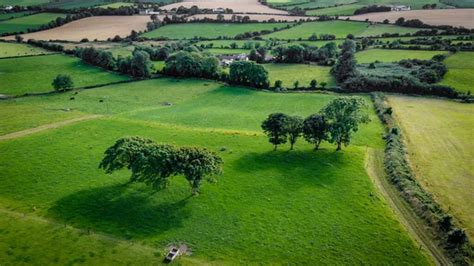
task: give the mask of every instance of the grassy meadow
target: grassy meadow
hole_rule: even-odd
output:
[[[358,36],[363,37],[375,37],[380,36],[385,33],[389,33],[392,34],[397,33],[401,35],[409,33],[412,34],[420,30],[415,28],[402,27],[394,25],[376,24],[374,25],[370,25],[363,33]]]
[[[447,54],[447,52],[441,51],[435,51],[413,50],[406,50],[384,49],[368,49],[356,53],[356,59],[358,63],[371,63],[376,61],[389,63],[392,62],[396,62],[400,61],[404,59],[415,59],[430,60],[434,56],[440,54]]]
[[[187,24],[171,24],[143,34],[143,37],[154,38],[185,39],[191,39],[195,37],[212,38],[216,38],[220,36],[233,37],[240,33],[268,30],[278,29],[286,27],[289,23],[246,23],[242,24],[222,23],[191,23]]]
[[[474,146],[472,140],[472,130],[474,126],[474,107],[469,104],[463,104],[447,100],[402,96],[391,96],[389,100],[402,127],[408,147],[411,163],[422,185],[430,192],[446,211],[453,214],[460,222],[462,227],[466,229],[470,237],[474,237],[474,215],[472,211],[474,207],[472,199],[472,189],[474,185],[474,172],[472,166],[472,159],[474,155]]]
[[[26,93],[41,92],[45,92],[54,90],[51,84],[54,78],[59,74],[66,74],[71,76],[73,80],[75,88],[121,81],[129,79],[129,77],[116,74],[117,73],[106,72],[97,67],[91,66],[83,63],[79,58],[61,55],[45,55],[43,56],[36,56],[32,57],[4,59],[0,60],[0,80],[3,80],[0,84],[0,94],[13,95],[21,95]]]
[[[330,67],[319,66],[315,65],[297,64],[273,64],[264,64],[265,69],[269,72],[269,77],[272,86],[276,80],[281,80],[284,88],[294,89],[294,82],[298,81],[300,87],[309,87],[311,80],[316,79],[319,85],[322,82],[326,82],[328,86],[334,86],[335,82],[333,78],[330,74]]]
[[[15,57],[19,56],[40,55],[49,54],[53,52],[36,47],[24,44],[10,43],[4,42],[0,42],[0,58]]]
[[[454,87],[458,91],[466,93],[470,92],[474,92],[474,52],[460,52],[449,56],[444,62],[448,68],[448,72],[440,83]]]
[[[31,11],[21,11],[23,12],[7,13],[1,13],[0,11],[0,21],[8,20],[11,19],[24,16],[31,14]]]
[[[1,209],[29,213],[18,223],[10,224],[8,214],[0,219],[0,224],[8,224],[1,238],[9,242],[0,246],[5,263],[35,261],[36,256],[53,259],[58,265],[74,261],[109,264],[124,257],[147,263],[163,253],[163,249],[170,243],[187,243],[194,255],[178,259],[183,264],[210,262],[220,264],[274,263],[279,264],[289,262],[307,264],[316,261],[324,264],[381,263],[397,263],[423,265],[428,263],[376,191],[364,168],[367,148],[383,149],[382,127],[371,110],[372,122],[357,132],[351,146],[336,154],[334,145],[324,144],[322,150],[313,153],[311,146],[300,141],[292,153],[286,144],[275,153],[260,130],[260,123],[269,113],[278,111],[305,116],[318,110],[336,96],[331,94],[273,94],[226,86],[211,81],[159,79],[79,91],[74,101],[68,100],[72,93],[0,101],[0,111],[21,117],[11,107],[26,105],[55,109],[68,108],[82,114],[103,114],[103,117],[6,141],[0,141],[0,169],[4,177],[0,186]],[[224,159],[224,173],[215,184],[204,184],[200,195],[192,198],[188,184],[180,177],[173,178],[171,186],[159,193],[139,184],[125,185],[130,173],[123,171],[108,175],[96,168],[103,151],[118,138],[131,135],[149,137],[159,142],[202,146],[218,152]],[[44,218],[69,227],[56,227],[38,220]],[[120,239],[112,250],[102,234],[109,236],[109,241]],[[54,238],[61,239],[45,249],[41,245]],[[47,237],[30,233],[48,229]],[[77,233],[69,226],[90,232]],[[22,243],[11,240],[20,238],[28,241]],[[125,243],[137,248],[123,249]],[[40,116],[42,111],[36,111],[32,116]],[[52,247],[61,244],[60,252]],[[164,106],[162,102],[170,102],[173,106]],[[89,241],[92,249],[84,245]],[[38,217],[28,222],[28,217]]]
[[[46,24],[54,20],[58,17],[65,17],[67,14],[49,13],[39,13],[37,14],[20,17],[4,21],[0,21],[0,34],[6,33],[17,32],[27,32],[28,29],[38,29],[42,25]]]

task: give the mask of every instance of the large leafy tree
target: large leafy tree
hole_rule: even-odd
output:
[[[302,135],[303,127],[303,120],[301,117],[297,116],[288,116],[287,119],[286,130],[288,134],[288,138],[291,146],[290,145],[290,150],[293,150],[295,144],[298,138]]]
[[[303,135],[306,140],[310,143],[314,145],[314,150],[318,150],[321,142],[328,139],[328,125],[326,120],[324,116],[322,115],[313,114],[306,118],[303,123]]]
[[[194,193],[198,192],[201,182],[205,177],[221,173],[222,159],[215,154],[205,149],[193,147],[192,148],[184,147],[178,148],[174,146],[165,144],[158,144],[151,140],[139,137],[127,137],[116,140],[116,143],[105,151],[105,155],[99,166],[106,171],[107,174],[125,168],[129,169],[132,173],[130,179],[131,182],[141,182],[153,187],[155,189],[161,189],[166,187],[169,183],[169,177],[182,174],[189,181]]]
[[[130,68],[131,66],[130,73],[131,75],[135,77],[142,78],[147,78],[151,76],[151,62],[150,57],[148,53],[144,51],[135,51],[132,58]]]
[[[246,85],[252,86],[258,88],[267,88],[269,85],[268,71],[261,65],[257,64],[252,61],[235,61],[230,65],[229,78],[230,83]]]
[[[368,122],[369,120],[368,116],[365,111],[366,107],[365,101],[359,97],[341,97],[333,100],[321,111],[322,113],[328,121],[329,125],[328,130],[330,134],[329,142],[337,144],[337,151],[341,150],[343,144],[346,146],[350,144],[351,136],[353,132],[358,132],[359,124]]]
[[[356,62],[355,58],[356,46],[354,41],[350,40],[346,40],[342,45],[341,49],[341,53],[339,57],[337,62],[331,70],[332,74],[339,83],[343,82],[347,79],[355,76],[357,72],[356,69]]]
[[[68,75],[57,75],[55,79],[53,80],[52,85],[56,91],[64,91],[70,89],[71,89],[75,86],[74,85],[72,78]]]
[[[282,113],[273,113],[275,114],[270,114],[266,120],[264,120],[261,126],[263,130],[268,137],[270,143],[274,144],[274,150],[277,150],[278,145],[286,143],[288,138],[287,126],[288,120],[288,116]]]

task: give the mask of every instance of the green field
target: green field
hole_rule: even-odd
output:
[[[122,2],[114,2],[116,3],[112,3],[99,6],[99,7],[104,8],[117,8],[129,6],[133,6],[135,5],[134,3]]]
[[[376,25],[371,25],[361,34],[358,36],[365,37],[375,37],[380,36],[384,33],[388,33],[392,34],[396,33],[400,34],[400,35],[409,33],[411,34],[416,32],[420,30],[419,29],[413,28],[403,27],[392,25],[378,24],[374,24]]]
[[[316,79],[319,85],[322,82],[326,82],[328,86],[334,86],[335,82],[330,73],[330,67],[326,67],[313,65],[299,64],[264,64],[265,67],[269,73],[269,76],[272,87],[276,80],[282,80],[283,86],[290,89],[294,89],[294,82],[299,80],[299,87],[308,87],[312,79]]]
[[[285,7],[285,8],[290,9],[296,6],[304,9],[305,8],[315,8],[332,7],[337,5],[346,4],[350,4],[356,2],[355,0],[321,0],[317,1],[301,0],[269,0],[268,3],[275,6],[293,4]],[[296,4],[298,5],[293,5]]]
[[[216,38],[220,36],[233,37],[240,33],[268,30],[272,30],[275,28],[285,28],[289,23],[247,23],[243,24],[219,23],[190,23],[188,24],[171,24],[143,34],[144,37],[153,38],[163,37],[171,39],[191,39],[195,37],[210,38]]]
[[[21,17],[27,15],[31,13],[31,11],[22,11],[24,12],[7,13],[1,13],[0,11],[0,21],[7,20],[14,18]]]
[[[448,57],[445,62],[448,68],[448,72],[445,76],[441,83],[442,84],[448,85],[453,87],[457,90],[465,93],[470,92],[474,92],[474,52],[460,52],[455,54]]]
[[[474,204],[472,200],[472,189],[474,185],[474,168],[472,168],[472,159],[474,155],[474,145],[472,141],[472,130],[474,126],[474,106],[445,100],[395,96],[389,98],[391,104],[404,132],[410,154],[411,163],[420,181],[429,192],[433,193],[437,201],[447,211],[453,214],[460,222],[462,227],[466,229],[470,237],[474,237]]]
[[[52,21],[59,17],[65,17],[67,14],[49,13],[41,13],[22,17],[4,21],[0,21],[0,34],[6,33],[19,32],[27,32],[28,29],[38,29],[42,25],[47,24]]]
[[[295,40],[300,38],[304,39],[308,39],[312,34],[317,34],[318,36],[321,34],[334,34],[338,38],[345,38],[349,34],[359,35],[363,33],[366,29],[368,27],[368,23],[360,22],[333,21],[325,21],[323,22],[310,22],[294,27],[290,29],[277,32],[263,36],[267,39],[273,38],[276,39],[293,39]]]
[[[16,5],[21,6],[27,6],[38,5],[48,3],[51,1],[49,0],[0,0],[0,7],[1,5],[5,6],[12,5],[12,6]]]
[[[171,243],[187,243],[194,255],[177,259],[181,263],[248,264],[314,264],[351,264],[355,263],[424,265],[429,263],[395,218],[393,213],[376,191],[364,168],[367,148],[383,149],[382,127],[371,110],[372,122],[359,130],[350,146],[337,154],[333,145],[324,144],[322,150],[313,153],[312,146],[299,142],[295,151],[289,153],[286,145],[275,153],[260,131],[260,123],[269,113],[278,111],[305,116],[318,110],[336,96],[329,94],[280,94],[252,91],[208,81],[160,79],[118,85],[78,92],[74,101],[68,100],[72,93],[24,98],[0,102],[1,114],[23,117],[10,109],[11,105],[44,106],[49,109],[68,108],[84,114],[108,114],[104,117],[5,141],[0,141],[0,169],[3,178],[0,187],[0,208],[29,214],[18,222],[14,222],[19,217],[8,215],[0,218],[2,229],[0,249],[0,258],[7,264],[35,262],[70,264],[78,261],[87,264],[108,264],[125,263],[137,257],[132,263],[153,264],[161,260],[164,248]],[[125,185],[130,175],[125,170],[109,176],[96,168],[104,150],[118,138],[137,134],[165,143],[203,146],[218,152],[224,159],[224,173],[215,184],[204,184],[200,196],[190,197],[189,185],[181,178],[174,178],[170,187],[160,193],[138,184]],[[172,102],[173,106],[164,106],[161,102]],[[49,219],[53,224],[44,223],[43,218]],[[70,227],[86,230],[79,233]],[[46,244],[52,239],[59,239],[52,244]]]
[[[12,43],[0,42],[0,58],[11,57],[21,56],[34,55],[50,54],[51,52],[43,49],[28,45],[24,44]]]
[[[210,49],[205,49],[205,51],[215,55],[225,55],[244,54],[249,54],[250,52],[250,50],[246,49],[229,49],[223,48],[225,49],[219,48],[214,48]]]
[[[105,72],[99,68],[84,64],[80,59],[62,55],[48,55],[44,56],[40,56],[20,58],[4,59],[0,60],[0,94],[15,95],[20,95],[25,93],[38,92],[45,92],[53,90],[51,83],[58,74],[67,74],[71,76],[76,88],[81,87],[120,81],[127,80],[128,77],[119,75],[114,73]]]
[[[438,54],[447,54],[447,52],[441,51],[407,50],[383,49],[366,49],[368,50],[361,51],[356,53],[356,59],[358,63],[371,63],[376,61],[383,62],[396,62],[400,61],[404,59],[416,59],[429,60],[434,56]]]
[[[305,15],[322,16],[320,15],[337,16],[346,16],[353,15],[355,10],[360,9],[358,8],[364,7],[364,5],[356,4],[349,4],[345,5],[342,5],[334,7],[330,7],[321,9],[308,10]]]

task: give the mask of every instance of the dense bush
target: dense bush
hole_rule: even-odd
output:
[[[252,61],[234,61],[230,66],[229,82],[233,84],[238,84],[250,86],[258,88],[268,88],[269,84],[268,72],[263,66],[256,63]]]
[[[387,6],[384,6],[372,5],[370,6],[365,6],[355,10],[354,13],[354,15],[376,12],[387,12],[391,11],[391,7]]]
[[[332,42],[326,44],[320,48],[303,44],[298,44],[284,45],[278,46],[272,49],[272,52],[275,57],[275,61],[279,63],[302,63],[306,61],[319,63],[317,64],[322,65],[333,65],[335,61],[337,54],[337,49],[336,45]]]
[[[200,77],[204,78],[217,79],[220,74],[220,69],[219,60],[215,56],[209,55],[204,55],[200,53],[196,52],[180,51],[168,57],[166,61],[166,65],[163,72],[169,75],[175,76],[190,77]]]

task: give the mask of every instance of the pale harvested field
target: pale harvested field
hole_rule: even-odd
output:
[[[303,20],[315,20],[318,18],[312,17],[295,16],[281,15],[263,15],[249,14],[245,16],[249,16],[251,20],[255,20],[260,22],[264,21],[268,21],[268,20],[273,18],[277,21],[287,21],[289,22]],[[199,15],[194,15],[188,18],[191,22],[194,19],[200,19],[207,18],[216,20],[218,15],[214,14],[197,14]],[[224,14],[224,19],[227,20],[231,19],[232,15],[233,14]],[[242,16],[244,15],[239,15]]]
[[[256,0],[185,0],[182,2],[176,3],[164,6],[161,8],[169,10],[173,8],[177,8],[183,6],[188,8],[195,5],[201,8],[231,8],[234,12],[243,13],[252,13],[275,14],[289,14],[285,11],[270,8],[266,6],[261,4]]]
[[[423,187],[433,194],[436,200],[446,210],[455,216],[471,237],[474,237],[474,144],[472,140],[474,136],[474,105],[464,104],[446,100],[404,96],[390,96],[389,101],[401,126],[407,146],[410,160],[417,176]]]
[[[358,20],[363,21],[367,19],[370,21],[381,22],[387,18],[393,24],[398,18],[403,17],[406,19],[419,19],[425,23],[431,25],[441,25],[462,26],[468,28],[474,28],[474,9],[440,9],[438,10],[418,10],[395,12],[386,12],[372,13],[354,16],[350,16],[351,20]]]
[[[25,39],[48,40],[55,40],[78,41],[84,38],[88,38],[90,40],[98,39],[99,40],[105,40],[108,38],[112,38],[116,35],[123,37],[129,36],[132,30],[138,31],[142,31],[146,29],[146,23],[150,21],[150,16],[99,16],[97,17],[91,17],[78,20],[53,29],[32,33],[22,35]],[[4,39],[12,39],[15,37],[11,36]]]

